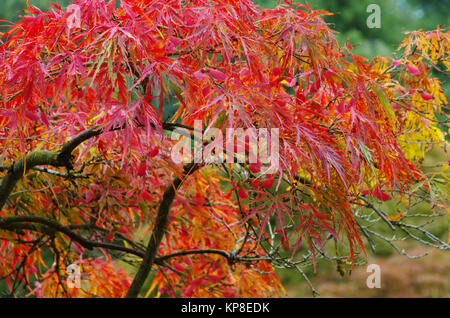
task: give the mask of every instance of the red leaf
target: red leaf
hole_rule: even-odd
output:
[[[387,201],[391,199],[391,196],[384,192],[383,193],[378,185],[372,192],[372,195],[382,201]]]
[[[82,255],[82,253],[83,255],[85,250],[81,245],[77,243],[75,244],[74,245],[75,249],[78,253]]]
[[[262,184],[262,186],[266,188],[266,189],[270,189],[272,186],[275,180],[274,177],[270,176],[272,177],[267,177],[267,178]]]
[[[172,266],[177,270],[181,272],[184,272],[185,270],[185,268],[181,265],[178,263],[173,263]]]
[[[69,13],[67,19],[67,26],[70,31],[73,27],[79,28],[81,23],[81,8],[79,5],[75,4],[70,4],[67,8],[67,12]]]
[[[208,278],[211,282],[218,282],[222,280],[222,277],[217,275],[209,275]]]
[[[202,70],[200,70],[198,71],[193,73],[194,78],[198,80],[198,81],[202,81],[203,80],[205,75],[204,74]]]
[[[85,201],[87,203],[91,202],[95,195],[93,191],[92,190],[88,190],[87,192],[86,190]]]
[[[238,193],[237,191],[239,198],[243,199],[247,198],[247,195],[244,189],[243,188],[239,188]]]
[[[422,99],[426,100],[430,100],[433,99],[433,96],[429,94],[425,93],[421,93],[421,95]]]
[[[259,161],[258,163],[253,163],[249,165],[249,170],[253,173],[257,173],[261,171],[262,165]]]
[[[225,288],[223,292],[223,296],[226,298],[235,298],[237,297],[236,293],[234,289],[230,287],[226,287],[228,288]]]
[[[142,161],[139,166],[138,168],[138,172],[137,175],[140,176],[145,176],[147,167],[146,162]]]
[[[225,80],[226,78],[227,80],[227,75],[224,73],[220,71],[213,69],[209,69],[209,73],[211,77],[212,77],[216,80],[220,82]]]
[[[112,241],[114,238],[115,234],[116,233],[113,232],[109,233],[107,236],[106,234],[105,240],[108,241]]]
[[[314,94],[315,93],[318,91],[321,85],[321,81],[320,78],[316,78],[310,88],[310,93]]]
[[[184,292],[184,297],[191,297],[193,293],[194,288],[196,287],[191,284]]]
[[[286,235],[284,231],[282,232],[281,241],[282,245],[284,250],[287,251],[289,251],[290,247],[289,244],[289,240],[288,240]]]
[[[122,233],[123,234],[127,234],[127,230],[125,226],[120,226],[118,230],[118,232]]]
[[[420,73],[419,69],[415,67],[410,65],[406,65],[407,70],[413,75],[420,75]]]
[[[146,200],[148,201],[152,199],[152,196],[145,190],[144,189],[141,193],[141,197]]]
[[[343,114],[347,112],[346,109],[345,105],[345,101],[343,100],[337,105],[336,110],[337,110],[339,114]]]
[[[286,77],[285,80],[287,82],[286,86],[290,87],[294,87],[297,81],[297,80],[294,76],[293,78],[291,77]]]
[[[280,76],[281,74],[281,69],[278,67],[274,67],[272,70],[272,74],[275,76]]]
[[[157,146],[153,148],[149,151],[148,156],[151,157],[156,157],[154,156],[158,155],[159,151],[159,148],[161,147]]]

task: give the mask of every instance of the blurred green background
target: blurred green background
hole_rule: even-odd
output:
[[[325,10],[336,14],[335,15],[324,17],[326,21],[333,24],[332,28],[340,33],[336,36],[342,44],[348,38],[351,45],[359,44],[354,53],[368,57],[373,57],[377,55],[388,55],[393,51],[404,37],[403,32],[420,29],[427,30],[436,29],[436,25],[444,25],[448,26],[450,21],[450,0],[310,0],[308,1],[312,8]],[[371,14],[366,12],[367,7],[371,4],[378,4],[381,10],[381,28],[369,29],[366,24],[367,17]],[[264,0],[260,1],[254,1],[266,7],[272,7],[278,2],[271,0]],[[294,1],[297,2],[306,2],[304,1]]]
[[[380,242],[376,253],[369,252],[368,262],[379,264],[382,270],[382,289],[370,289],[366,287],[367,274],[364,266],[355,269],[350,276],[341,277],[336,269],[336,264],[318,261],[317,276],[310,267],[304,268],[321,296],[336,297],[450,297],[450,252],[428,248],[417,243],[406,242],[400,246],[416,256],[425,252],[431,254],[423,258],[411,260],[396,253],[392,248]],[[326,21],[332,24],[332,28],[339,32],[337,38],[341,44],[348,40],[353,45],[358,45],[353,52],[369,58],[379,55],[391,55],[404,37],[404,32],[418,29],[431,30],[440,25],[448,27],[450,23],[450,0],[309,0],[311,7],[336,13],[335,15],[325,17]],[[280,276],[288,292],[288,297],[311,297],[311,291],[302,277],[290,271],[279,270]],[[0,0],[0,20],[17,21],[21,12],[26,6],[26,0]],[[366,24],[367,17],[371,14],[365,11],[369,4],[378,4],[381,10],[381,28],[369,29]],[[433,224],[432,232],[444,239],[448,239],[448,222],[445,216]],[[427,156],[426,163],[433,164],[447,160],[448,154],[435,149]],[[30,4],[45,10],[50,7],[50,0],[29,0]],[[255,2],[267,8],[275,7],[279,1],[269,0],[256,0]],[[449,85],[445,78],[441,78],[447,97]],[[422,206],[416,213],[428,213],[430,207]],[[65,7],[71,0],[54,0]],[[0,26],[8,23],[1,21]]]

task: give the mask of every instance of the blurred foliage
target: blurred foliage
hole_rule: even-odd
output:
[[[26,0],[0,0],[0,20],[15,21],[19,20],[19,15],[20,17],[22,11],[26,8]],[[59,3],[63,6],[65,6],[71,2],[71,0],[56,0],[52,1],[46,0],[30,0],[29,2],[30,4],[39,8],[43,10],[50,7],[50,2]]]

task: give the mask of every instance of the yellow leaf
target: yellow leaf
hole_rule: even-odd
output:
[[[17,40],[13,40],[9,43],[7,48],[10,48],[16,41]]]
[[[152,283],[150,287],[145,296],[145,298],[148,298],[153,290],[156,288],[154,287],[158,287],[158,290],[161,283],[158,279],[154,278]],[[157,293],[156,298],[159,298],[160,293],[158,291],[158,295]]]
[[[405,211],[400,212],[399,214],[395,215],[391,215],[387,216],[388,219],[392,221],[397,221],[404,217],[405,213]]]
[[[105,113],[105,111],[102,111],[101,113],[96,116],[95,116],[88,120],[88,124],[92,124],[96,119],[104,115]]]

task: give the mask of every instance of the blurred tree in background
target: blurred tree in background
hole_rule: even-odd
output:
[[[404,37],[403,32],[408,31],[421,29],[428,30],[435,29],[437,25],[443,25],[448,26],[450,21],[449,9],[450,7],[450,0],[310,0],[308,2],[312,8],[320,9],[335,13],[333,16],[325,17],[326,21],[333,24],[333,28],[340,33],[336,36],[341,43],[348,39],[351,45],[360,44],[355,50],[356,54],[362,55],[370,58],[379,55],[388,55],[395,49]],[[381,28],[369,29],[366,24],[367,17],[371,14],[366,12],[367,7],[371,4],[377,4],[381,9]],[[277,1],[269,0],[254,1],[266,7],[272,7],[276,5]]]
[[[26,0],[0,0],[0,20],[16,21],[19,20],[20,11],[26,9]],[[50,2],[59,3],[64,6],[71,2],[70,0],[56,0],[52,1],[46,0],[30,0],[29,3],[43,10],[50,7]]]

